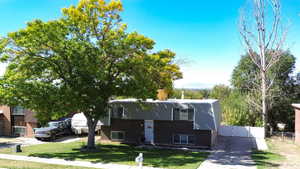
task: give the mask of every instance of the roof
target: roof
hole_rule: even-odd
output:
[[[211,104],[216,102],[219,100],[211,99],[173,99],[163,100],[165,101],[159,100],[148,99],[145,101],[142,102],[153,103],[207,103]],[[136,102],[140,100],[137,99],[120,99],[116,100],[113,100],[109,101],[112,103],[119,102]]]
[[[292,104],[292,107],[299,109],[300,109],[300,104]]]

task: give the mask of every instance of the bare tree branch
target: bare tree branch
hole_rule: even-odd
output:
[[[258,85],[254,83],[249,87],[253,87],[252,92],[252,96],[259,93],[261,99],[258,100],[262,103],[258,104],[255,100],[248,99],[250,104],[256,107],[260,107],[262,114],[263,123],[266,130],[266,125],[268,122],[267,110],[272,104],[273,93],[272,87],[277,77],[270,77],[269,71],[280,59],[283,54],[283,46],[286,40],[288,30],[281,27],[281,7],[280,0],[251,0],[253,9],[252,18],[247,21],[245,16],[240,16],[240,34],[242,38],[245,49],[250,57],[252,62],[255,64],[260,71],[259,75],[255,78],[259,79],[260,84]],[[248,25],[253,25],[253,30],[252,27]],[[270,12],[268,15],[265,13]]]

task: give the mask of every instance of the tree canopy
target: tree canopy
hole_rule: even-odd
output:
[[[268,83],[273,83],[268,94],[268,114],[269,118],[268,123],[274,128],[276,128],[276,124],[280,122],[287,124],[287,129],[292,131],[294,125],[292,120],[294,115],[291,105],[293,102],[297,102],[297,100],[299,93],[299,85],[295,84],[295,82],[292,76],[295,66],[295,57],[288,51],[284,51],[278,62],[277,61],[273,67],[271,67],[268,73],[268,76],[272,82]],[[262,121],[258,114],[260,110],[257,108],[256,104],[260,104],[261,100],[258,93],[256,89],[260,87],[260,79],[257,78],[257,74],[260,73],[259,68],[253,63],[248,55],[243,55],[241,59],[238,64],[233,71],[231,82],[234,89],[240,91],[244,98],[247,102],[250,115],[251,114],[256,115],[257,121]]]
[[[248,55],[244,55],[239,62],[238,65],[234,68],[231,80],[232,85],[236,88],[241,90],[244,92],[250,92],[251,89],[257,88],[257,85],[261,84],[260,83],[260,79],[257,78],[257,74],[259,74],[259,69],[251,60],[250,56]],[[270,80],[273,80],[273,88],[279,87],[283,87],[292,82],[290,76],[293,71],[295,67],[295,57],[288,51],[284,52],[277,63],[272,67],[268,73],[270,77]]]
[[[175,53],[167,50],[152,52],[155,42],[151,39],[135,32],[130,33],[126,31],[127,26],[121,20],[120,13],[123,9],[121,2],[117,0],[108,1],[102,0],[81,0],[78,5],[63,9],[63,17],[58,19],[46,22],[36,20],[29,22],[25,28],[13,33],[9,33],[7,37],[1,41],[1,56],[2,62],[7,62],[8,66],[5,74],[1,81],[0,95],[3,103],[11,105],[21,105],[39,113],[41,118],[64,115],[70,112],[83,112],[87,118],[89,127],[88,148],[94,148],[94,131],[98,120],[108,112],[109,102],[112,96],[128,96],[142,99],[155,98],[157,89],[162,88],[172,89],[172,82],[182,77],[179,67],[174,63]]]

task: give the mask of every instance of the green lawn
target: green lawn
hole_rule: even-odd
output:
[[[279,162],[285,158],[281,156],[281,155],[267,151],[256,151],[252,152],[252,158],[256,163],[258,169],[262,169],[275,168],[279,167]]]
[[[18,161],[10,160],[6,160],[0,159],[0,168],[15,169],[90,169],[92,168],[78,167],[69,166],[59,165],[55,165],[39,163],[32,162]]]
[[[169,150],[147,149],[142,149],[127,145],[119,144],[102,144],[97,146],[101,151],[92,153],[88,152],[81,152],[80,149],[85,143],[81,142],[75,142],[71,143],[53,143],[30,146],[22,148],[24,152],[16,154],[22,155],[38,157],[53,158],[59,158],[69,160],[77,160],[95,162],[110,163],[114,163],[130,165],[135,165],[134,158],[140,153],[144,153],[144,165],[148,166],[164,168],[177,169],[196,169],[207,157],[209,153],[203,152],[192,152],[176,150]],[[4,153],[13,154],[10,149],[0,149],[0,153]]]
[[[268,139],[267,142],[269,150],[267,151],[253,151],[252,154],[252,158],[256,163],[258,169],[259,169],[278,168],[281,161],[282,161],[286,158],[284,157],[275,151],[276,149],[276,145],[272,144]]]

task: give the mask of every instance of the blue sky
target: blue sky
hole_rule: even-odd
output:
[[[234,66],[238,63],[240,56],[244,51],[241,45],[237,24],[239,16],[239,9],[244,6],[246,0],[231,0],[227,1],[223,0],[206,1],[194,0],[187,1],[177,0],[123,0],[124,12],[122,13],[123,21],[127,23],[130,31],[137,31],[142,34],[155,40],[156,44],[156,50],[165,49],[169,49],[175,52],[178,58],[184,59],[188,62],[180,66],[184,74],[184,79],[175,82],[175,87],[184,88],[202,88],[211,87],[216,84],[230,84],[230,77]],[[61,8],[66,7],[72,4],[76,4],[79,0],[0,0],[0,36],[4,36],[9,32],[15,31],[24,27],[26,22],[36,18],[47,20],[55,19],[61,15]],[[282,0],[283,14],[285,20],[290,20],[292,24],[290,28],[287,45],[291,51],[297,58],[297,71],[300,70],[299,58],[300,56],[300,0]],[[4,65],[0,68],[3,72]]]

